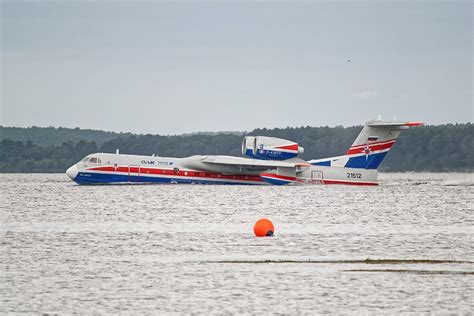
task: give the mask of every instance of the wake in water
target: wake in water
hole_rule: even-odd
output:
[[[409,185],[413,186],[417,185],[440,186],[474,186],[474,173],[380,173],[379,176],[380,184],[390,186]]]
[[[468,179],[464,181],[452,180],[448,180],[443,182],[442,185],[447,186],[474,186],[474,180],[470,179]]]

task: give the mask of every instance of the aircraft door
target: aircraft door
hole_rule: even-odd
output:
[[[140,182],[140,166],[138,165],[129,165],[128,168],[128,181],[131,182]]]
[[[311,181],[314,182],[322,182],[323,180],[323,172],[321,171],[317,171],[313,170],[312,172],[311,170]]]

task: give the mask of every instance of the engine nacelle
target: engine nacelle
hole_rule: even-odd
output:
[[[304,148],[298,145],[297,143],[282,139],[272,137],[258,136],[247,136],[243,138],[242,147],[242,154],[251,158],[267,160],[284,160],[296,157],[304,152]]]

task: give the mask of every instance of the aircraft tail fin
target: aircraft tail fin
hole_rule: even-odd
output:
[[[348,159],[344,167],[353,168],[377,169],[396,141],[402,131],[407,129],[411,126],[419,126],[425,124],[421,122],[408,122],[388,121],[374,120],[366,123],[364,127],[352,145],[347,151],[345,155]]]
[[[358,136],[352,145],[343,156],[314,160],[310,161],[311,164],[316,165],[353,168],[372,169],[377,169],[396,141],[401,132],[412,126],[419,126],[425,124],[421,122],[382,121],[381,119],[367,122]]]

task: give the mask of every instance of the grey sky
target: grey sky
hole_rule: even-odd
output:
[[[6,126],[59,126],[167,134],[198,131],[245,130],[261,127],[356,125],[376,116],[425,121],[431,124],[473,121],[472,83],[473,45],[473,2],[315,2],[152,2],[76,1],[30,2],[1,0],[1,101],[0,124]]]

